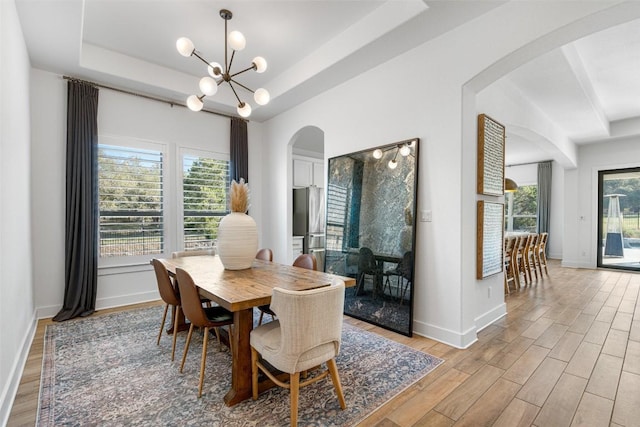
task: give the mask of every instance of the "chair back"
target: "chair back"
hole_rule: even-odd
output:
[[[403,278],[410,281],[412,277],[412,272],[413,260],[412,251],[408,251],[404,253],[404,254],[402,259],[397,267],[397,271],[401,274]]]
[[[187,318],[194,326],[201,327],[207,326],[210,322],[206,315],[202,306],[201,299],[197,288],[191,276],[184,270],[180,268],[176,268],[176,276],[179,288],[182,305],[182,310]]]
[[[276,287],[273,291],[271,308],[277,315],[281,331],[280,348],[268,359],[273,366],[285,372],[292,373],[307,369],[322,363],[334,357],[338,354],[341,342],[345,289],[344,281],[335,278],[332,285],[305,291],[292,291]]]
[[[545,251],[546,244],[548,239],[548,233],[546,232],[544,232],[539,235],[538,245],[539,249],[540,252]]]
[[[511,258],[515,248],[517,247],[518,241],[518,237],[515,237],[511,236],[513,237],[506,237],[504,240],[504,254],[505,258]]]
[[[536,234],[531,234],[528,242],[527,251],[532,253],[535,249],[538,243],[538,238],[540,237]]]
[[[530,240],[531,240],[531,235],[526,235],[528,236],[521,236],[519,242],[518,241],[517,251],[519,255],[523,255],[526,250]]]
[[[174,288],[171,282],[168,271],[163,263],[157,259],[153,259],[152,262],[155,271],[158,287],[159,292],[162,299],[165,303],[176,306],[181,305],[181,301]]]
[[[301,254],[294,260],[293,266],[307,269],[312,270],[317,270],[317,262],[315,256],[312,254]]]
[[[180,251],[172,252],[172,258],[177,258],[191,256],[197,256],[208,255],[212,256],[216,254],[215,249],[211,248],[209,249]]]
[[[377,270],[377,266],[375,258],[373,252],[370,248],[366,247],[361,247],[359,253],[358,266],[359,272],[363,272],[369,274],[374,274]]]
[[[271,249],[267,248],[261,248],[257,253],[255,258],[261,260],[269,261],[272,262],[273,260],[273,253]]]

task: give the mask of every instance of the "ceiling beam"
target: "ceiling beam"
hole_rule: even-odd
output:
[[[570,68],[584,92],[586,97],[590,104],[594,113],[603,129],[607,135],[610,135],[610,124],[608,119],[605,114],[600,101],[597,95],[592,82],[587,72],[579,53],[576,48],[575,43],[565,45],[561,49],[562,53],[565,57]]]

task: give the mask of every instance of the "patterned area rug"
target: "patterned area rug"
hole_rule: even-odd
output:
[[[170,362],[171,336],[164,334],[158,347],[156,339],[163,308],[158,306],[69,321],[47,327],[46,331],[37,426],[81,425],[120,426],[200,425],[225,427],[248,426],[289,426],[289,391],[278,387],[261,394],[257,401],[248,400],[232,407],[225,407],[223,397],[230,386],[231,357],[225,346],[221,352],[215,340],[210,341],[202,399],[196,398],[202,344],[201,333],[194,333],[183,375],[178,372],[187,332],[179,333],[175,361]],[[301,390],[299,406],[299,426],[353,426],[400,392],[438,366],[442,360],[349,325],[344,324],[341,350],[337,362],[347,406],[346,410],[341,410],[330,379],[322,380]]]

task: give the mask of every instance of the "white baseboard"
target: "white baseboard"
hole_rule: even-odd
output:
[[[592,269],[596,268],[589,262],[576,260],[567,260],[563,259],[561,263],[562,268],[563,267],[574,268],[579,268]]]
[[[476,332],[479,332],[493,323],[498,320],[507,315],[507,307],[506,303],[503,303],[491,310],[483,314],[475,319],[475,322],[478,326]]]
[[[27,360],[30,348],[34,338],[37,325],[37,319],[35,310],[34,310],[29,329],[24,335],[23,341],[17,357],[15,358],[8,381],[5,385],[0,396],[0,425],[3,426],[7,425],[11,410]]]
[[[456,348],[463,349],[467,348],[477,341],[477,333],[488,326],[506,315],[506,305],[504,303],[485,313],[475,319],[475,326],[461,333],[457,332],[419,321],[414,321],[413,326],[413,333],[428,338],[444,343]]]
[[[144,292],[134,294],[124,295],[114,297],[102,298],[96,300],[96,310],[100,310],[105,309],[124,306],[134,304],[159,300],[160,297],[157,290]],[[53,306],[46,306],[37,308],[37,316],[39,319],[46,318],[50,318],[56,315],[60,310],[62,306],[57,305]]]
[[[475,326],[461,333],[443,328],[423,322],[413,320],[413,333],[428,338],[444,343],[456,348],[463,349],[467,348],[477,341],[477,330]]]

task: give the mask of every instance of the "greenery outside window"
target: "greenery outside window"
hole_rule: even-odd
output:
[[[99,225],[99,256],[102,264],[116,264],[115,260],[125,257],[130,262],[138,258],[148,261],[147,255],[163,254],[165,247],[165,228],[164,205],[165,198],[164,181],[164,154],[159,148],[148,148],[102,144],[98,144]]]
[[[219,223],[223,217],[229,213],[229,158],[211,153],[195,153],[191,152],[182,154],[182,240],[184,250],[192,250],[212,248],[217,235]]]
[[[505,226],[505,231],[512,232],[537,233],[537,185],[522,185],[514,192],[506,193]]]
[[[229,211],[229,155],[183,148],[177,148],[175,158],[169,154],[165,144],[102,134],[98,148],[99,232],[99,267],[108,267],[147,264],[152,257],[167,257],[172,251],[210,248],[214,246],[219,222]]]

